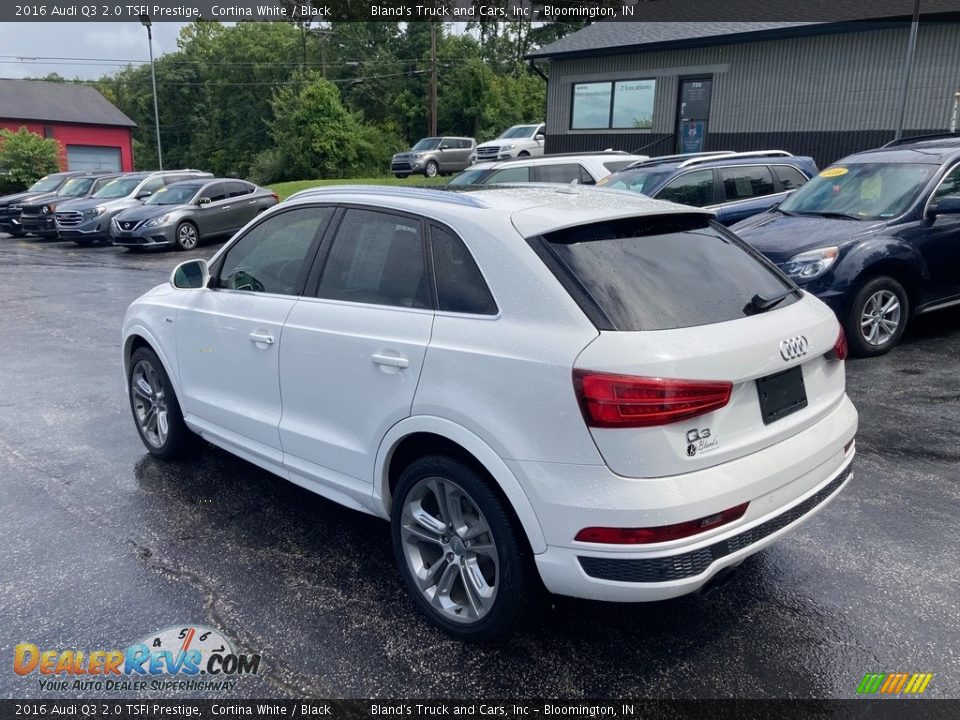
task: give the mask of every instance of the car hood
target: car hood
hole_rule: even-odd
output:
[[[128,208],[117,214],[117,220],[129,220],[139,222],[182,210],[190,206],[185,204],[167,205],[148,205],[144,204]]]
[[[414,153],[414,152],[409,150],[403,152],[397,153],[393,155],[393,159],[403,160],[404,159],[410,159],[416,156],[431,152],[433,151],[427,151]]]
[[[18,204],[25,205],[35,205],[42,204],[60,199],[62,198],[54,192],[51,193],[33,194],[29,197],[19,202]],[[72,199],[73,198],[69,198],[64,201]]]
[[[130,206],[133,204],[139,205],[140,202],[130,197],[114,198],[102,198],[89,197],[85,198],[79,198],[62,203],[58,206],[57,210],[67,210],[82,211],[98,207],[104,207],[112,210],[119,208]]]
[[[769,211],[754,216],[734,225],[730,229],[749,244],[776,264],[782,264],[798,253],[824,247],[845,245],[876,233],[888,224],[881,221],[862,221],[812,216],[788,216],[775,211]]]
[[[21,205],[26,202],[30,202],[34,199],[49,194],[25,191],[23,192],[0,197],[0,207],[4,206],[15,205],[13,204]]]

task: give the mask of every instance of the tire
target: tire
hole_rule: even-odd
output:
[[[199,244],[200,238],[198,229],[193,223],[186,221],[177,224],[175,240],[175,248],[178,250],[187,251],[195,249]]]
[[[395,174],[395,177],[399,179],[405,179],[410,176],[407,174]]]
[[[525,151],[521,151],[518,155],[518,157],[530,157],[530,153],[524,150]]]
[[[436,177],[438,173],[439,169],[438,165],[435,161],[431,160],[425,165],[424,172],[425,176],[431,178]]]
[[[451,457],[436,455],[419,458],[404,470],[397,483],[391,515],[391,529],[395,558],[407,590],[416,605],[434,625],[460,640],[476,642],[491,640],[502,636],[510,630],[527,604],[532,578],[525,542],[511,520],[508,509],[491,488],[487,479],[471,466]],[[437,499],[442,494],[456,506],[445,504],[442,514]],[[445,592],[439,588],[450,581]],[[484,546],[480,552],[470,548]],[[468,580],[468,576],[477,578],[478,582]]]
[[[844,327],[851,354],[861,357],[873,357],[885,354],[900,341],[907,324],[910,310],[909,298],[903,286],[896,280],[888,276],[878,276],[867,281],[860,288],[851,304],[844,322]]]
[[[127,375],[128,393],[133,418],[142,442],[150,454],[164,460],[186,459],[196,449],[198,438],[185,424],[176,394],[162,363],[152,349],[140,346],[131,356]]]

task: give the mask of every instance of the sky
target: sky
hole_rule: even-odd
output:
[[[149,61],[147,30],[138,22],[43,22],[37,23],[17,22],[13,23],[0,23],[0,78],[41,77],[55,71],[67,79],[93,79],[120,69],[129,61]],[[153,44],[155,56],[177,50],[176,39],[185,23],[161,22],[153,24]],[[115,64],[57,60],[47,60],[47,58],[71,58],[104,59]],[[41,61],[19,61],[15,58],[45,58]]]

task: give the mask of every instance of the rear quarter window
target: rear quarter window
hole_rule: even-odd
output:
[[[574,299],[595,323],[601,318],[607,329],[624,331],[663,330],[706,325],[738,319],[753,314],[750,304],[755,295],[768,300],[789,293],[771,312],[797,301],[793,284],[736,236],[711,222],[707,215],[680,214],[611,221],[565,229],[531,240],[535,247],[541,242],[541,256]]]

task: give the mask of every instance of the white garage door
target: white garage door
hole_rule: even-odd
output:
[[[95,170],[105,170],[118,171],[122,170],[121,161],[121,151],[119,147],[85,146],[68,145],[66,149],[68,169],[72,171]]]

